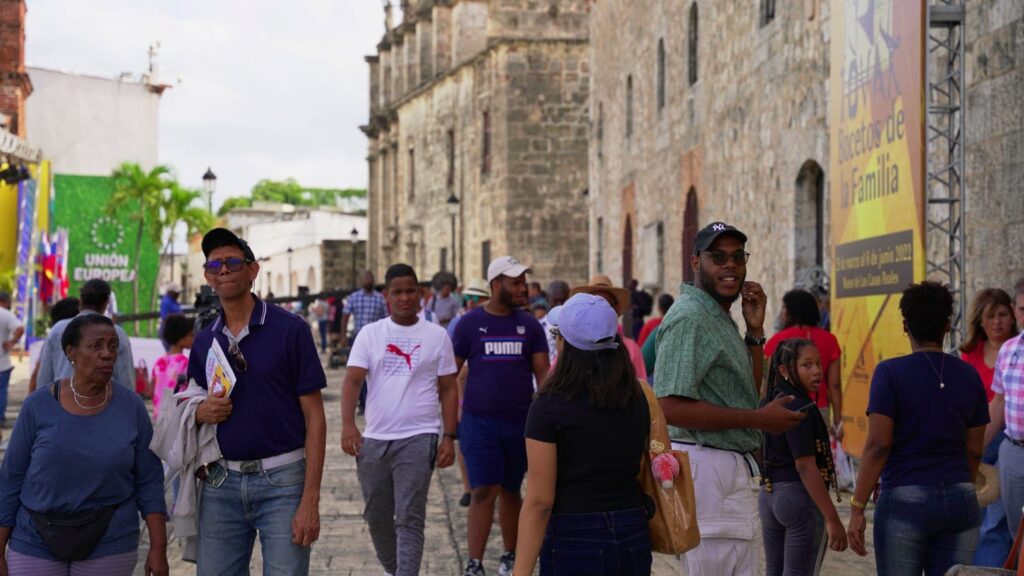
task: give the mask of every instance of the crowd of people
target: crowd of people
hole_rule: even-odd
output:
[[[954,308],[949,288],[928,281],[908,286],[898,299],[911,354],[882,361],[871,376],[867,433],[846,527],[835,506],[841,498],[832,444],[843,437],[842,350],[830,330],[827,295],[798,289],[783,294],[775,335],[765,333],[768,294],[747,275],[747,235],[719,221],[697,232],[690,262],[696,281],[654,298],[634,283],[622,288],[601,274],[581,285],[529,282],[530,267],[508,255],[493,260],[484,277],[460,285],[450,273],[425,280],[408,264],[389,266],[381,290],[370,272],[360,274],[358,289],[342,299],[311,301],[298,316],[251,293],[260,265],[246,241],[223,228],[203,236],[204,274],[220,301],[220,312],[205,328],[182,315],[173,285],[162,302],[160,333],[166,353],[152,369],[153,419],[137,393],[128,336],[104,315],[112,292],[104,280],[86,281],[79,296],[52,307],[49,336],[0,468],[0,560],[0,574],[132,574],[138,561],[142,522],[149,532],[145,574],[167,574],[167,524],[195,545],[186,551],[201,575],[247,574],[256,537],[260,539],[265,574],[308,574],[311,546],[320,536],[319,506],[327,433],[321,389],[328,385],[320,353],[341,349],[348,356],[341,394],[341,449],[355,460],[370,540],[385,574],[418,575],[424,554],[427,497],[434,470],[459,464],[464,485],[466,576],[483,576],[486,546],[497,513],[503,553],[496,560],[498,574],[650,575],[652,502],[636,480],[652,443],[651,420],[668,422],[671,448],[688,453],[701,543],[678,558],[688,574],[752,574],[819,574],[827,550],[867,555],[865,508],[874,504],[874,557],[878,574],[942,574],[954,564],[996,566],[1006,560],[1024,503],[1024,344],[1017,328],[1024,319],[1024,280],[1010,293],[994,288],[978,292],[970,310],[968,334],[959,358],[943,351]],[[9,375],[6,353],[21,327],[5,315],[10,300],[0,293],[0,389]],[[999,478],[1000,499],[980,505],[975,481],[986,474]],[[173,478],[173,506],[164,505]]]

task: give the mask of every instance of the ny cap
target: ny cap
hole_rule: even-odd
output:
[[[735,237],[745,244],[747,241],[747,237],[743,232],[732,226],[722,222],[713,222],[698,232],[695,238],[694,245],[694,256],[700,252],[708,250],[713,243],[721,236],[726,235],[730,235]]]
[[[210,253],[217,248],[227,246],[235,246],[242,250],[244,257],[249,260],[255,261],[256,259],[251,249],[247,243],[231,231],[225,228],[215,228],[205,234],[201,244],[204,257],[208,258]]]

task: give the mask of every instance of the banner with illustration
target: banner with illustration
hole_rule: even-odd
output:
[[[867,434],[866,410],[871,377],[879,361],[910,352],[898,306],[900,293],[908,284],[925,278],[924,234],[925,138],[924,76],[925,6],[923,0],[832,0],[831,23],[831,66],[829,110],[832,273],[832,328],[842,347],[844,448],[859,457]]]
[[[149,231],[144,229],[140,237],[137,228],[137,221],[132,219],[134,206],[126,204],[114,214],[108,214],[106,210],[108,200],[113,193],[113,181],[110,177],[78,176],[55,174],[53,178],[55,195],[53,212],[51,216],[53,227],[67,230],[66,268],[70,294],[76,296],[82,284],[91,278],[101,278],[110,283],[116,299],[117,313],[123,315],[138,312],[151,312],[152,304],[159,295],[156,284],[160,249],[151,239]],[[138,277],[139,305],[136,309],[134,294],[136,273]],[[126,323],[122,325],[131,334],[134,327],[133,323]],[[139,256],[138,264],[134,259],[137,252]],[[148,328],[148,322],[142,325]]]

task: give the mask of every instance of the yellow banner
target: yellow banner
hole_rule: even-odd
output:
[[[30,170],[38,183],[36,201],[36,230],[40,232],[49,232],[49,212],[51,196],[51,185],[50,174],[51,166],[50,161],[45,160],[37,164],[30,165]]]
[[[842,346],[844,449],[859,457],[867,434],[867,406],[871,375],[880,360],[910,353],[898,306],[900,292],[909,284],[924,279],[925,94],[924,77],[925,5],[923,0],[832,0],[831,68],[829,109],[832,266],[832,329]]]
[[[16,263],[19,201],[17,185],[9,185],[0,181],[0,275],[7,273],[13,273]]]

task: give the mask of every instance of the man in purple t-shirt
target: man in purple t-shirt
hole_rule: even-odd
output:
[[[469,362],[469,375],[465,386],[462,417],[459,426],[459,442],[465,461],[472,493],[468,517],[468,560],[465,576],[483,576],[482,559],[492,524],[495,505],[500,494],[499,515],[505,552],[500,559],[499,576],[512,575],[521,502],[520,488],[526,469],[525,422],[534,391],[534,378],[539,383],[546,377],[549,367],[547,339],[538,321],[522,308],[527,302],[526,274],[532,271],[508,255],[493,261],[487,269],[491,298],[483,307],[472,310],[463,316],[455,329],[453,344],[457,367]]]

